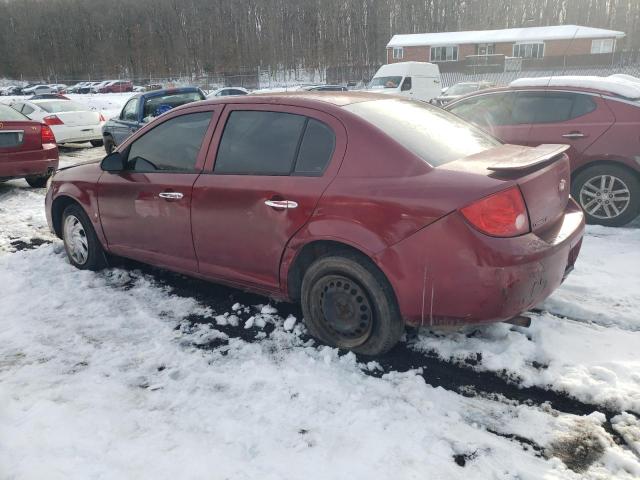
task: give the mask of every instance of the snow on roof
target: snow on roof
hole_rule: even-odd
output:
[[[562,76],[527,78],[521,78],[510,83],[510,86],[519,87],[539,86],[568,87],[586,88],[609,92],[613,94],[632,99],[640,99],[640,79],[629,75],[616,74],[605,77],[595,76]]]
[[[582,38],[621,38],[625,36],[625,32],[573,25],[555,26],[533,27],[491,30],[431,33],[394,35],[386,47],[454,45],[463,44],[541,41]]]

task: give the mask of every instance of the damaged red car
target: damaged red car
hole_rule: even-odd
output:
[[[311,334],[324,343],[372,356],[390,350],[401,337],[405,325],[430,326],[476,324],[503,321],[518,322],[519,316],[551,294],[575,265],[584,230],[584,213],[570,197],[570,168],[564,145],[519,146],[507,145],[453,115],[427,104],[373,94],[349,93],[257,95],[209,100],[178,107],[139,130],[102,161],[56,172],[46,196],[47,217],[52,230],[63,239],[70,263],[81,269],[100,269],[112,253],[193,276],[301,304],[305,323]]]
[[[58,166],[59,155],[55,137],[49,126],[31,120],[7,105],[0,104],[0,182],[16,178],[24,178],[30,186],[38,188],[45,187],[47,181]]]

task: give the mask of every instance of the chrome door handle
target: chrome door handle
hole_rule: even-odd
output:
[[[290,209],[297,208],[298,204],[297,202],[288,200],[267,200],[263,203],[268,206],[274,208],[286,209]]]
[[[578,138],[582,138],[586,137],[586,135],[580,132],[570,132],[572,133],[563,134],[562,137],[571,139]]]
[[[184,195],[182,193],[178,192],[161,192],[160,194],[159,192],[159,197],[166,199],[182,199]]]

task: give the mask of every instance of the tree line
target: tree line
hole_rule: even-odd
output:
[[[386,60],[385,46],[393,34],[470,30],[565,24],[573,24],[622,30],[628,35],[620,44],[626,50],[640,50],[640,0],[0,0],[0,77],[35,79],[69,78],[73,79],[127,76],[131,77],[252,71],[258,68],[275,70],[318,69],[335,66],[381,64]]]

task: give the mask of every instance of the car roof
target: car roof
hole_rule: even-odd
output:
[[[503,92],[529,91],[533,90],[548,91],[563,91],[589,93],[607,95],[623,98],[626,98],[605,89],[600,89],[588,87],[572,86],[557,86],[553,85],[549,86],[533,85],[529,86],[525,85],[519,86],[512,86],[494,87],[480,90],[465,95],[457,99],[455,103],[474,96]]]
[[[245,96],[227,97],[216,97],[202,101],[208,103],[231,103],[262,104],[269,103],[311,107],[326,104],[341,107],[351,104],[363,102],[390,99],[394,97],[378,93],[350,91],[352,92],[328,92],[306,91],[302,92],[262,93],[251,94]]]

